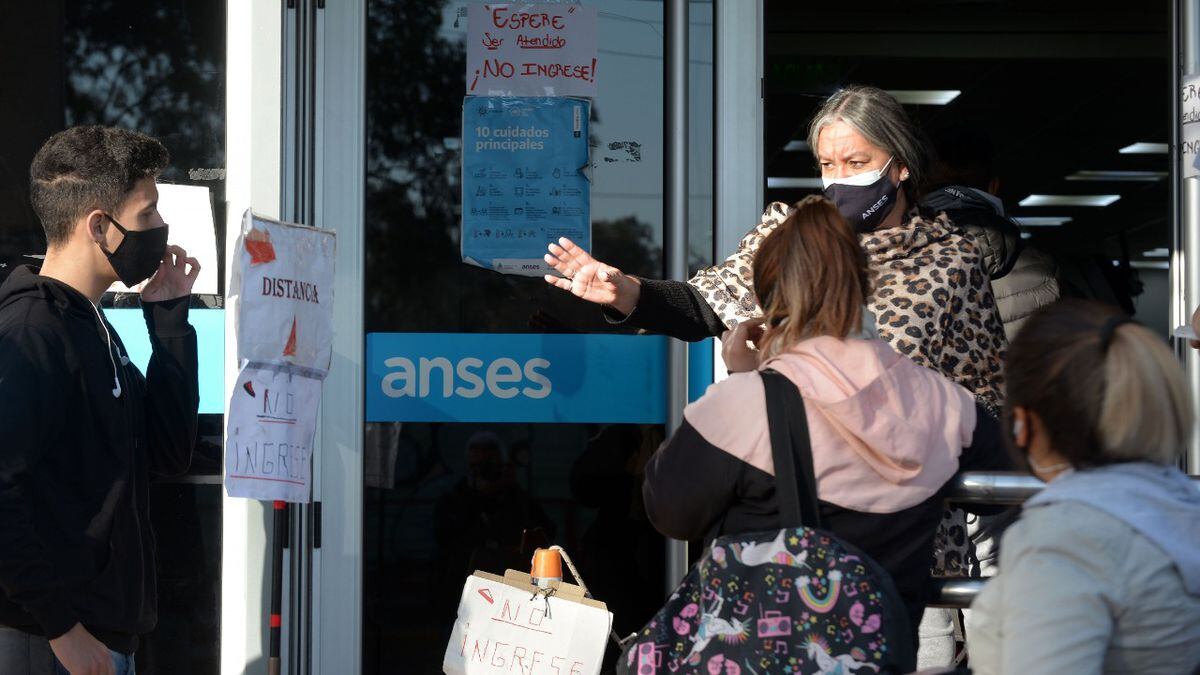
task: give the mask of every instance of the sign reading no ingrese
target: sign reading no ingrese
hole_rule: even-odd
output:
[[[468,11],[466,90],[467,95],[512,96],[596,96],[597,44],[597,11],[595,7],[560,4],[506,3],[470,4]]]

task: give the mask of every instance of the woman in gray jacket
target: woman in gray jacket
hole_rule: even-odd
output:
[[[1036,312],[1011,345],[1007,365],[1007,409],[1015,444],[1033,472],[1049,484],[1025,505],[1022,516],[1004,535],[1000,549],[1000,571],[972,605],[971,665],[975,673],[1073,673],[1192,673],[1200,663],[1200,492],[1176,466],[1193,421],[1179,364],[1159,337],[1106,305],[1066,300]]]

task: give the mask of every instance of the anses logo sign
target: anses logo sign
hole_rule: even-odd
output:
[[[484,361],[474,357],[461,358],[456,364],[444,357],[419,358],[417,363],[406,357],[393,357],[385,360],[384,365],[392,371],[384,376],[380,384],[383,393],[390,398],[425,398],[430,396],[435,375],[440,376],[442,398],[459,397],[469,399],[479,398],[486,392],[499,399],[511,399],[521,395],[533,399],[544,399],[551,394],[552,384],[544,372],[552,364],[544,358],[531,359],[522,365],[512,358],[503,357],[494,360],[484,368]]]

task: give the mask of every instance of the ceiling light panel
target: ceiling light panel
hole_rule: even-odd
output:
[[[1066,176],[1067,181],[1100,181],[1123,182],[1156,182],[1167,177],[1167,172],[1159,171],[1096,170],[1082,170]]]
[[[1062,216],[1015,216],[1014,218],[1021,226],[1040,227],[1048,227],[1061,226],[1071,222],[1074,218]]]
[[[1120,199],[1120,195],[1107,194],[1099,195],[1059,195],[1031,194],[1019,202],[1020,206],[1027,207],[1065,206],[1080,207],[1107,207]]]
[[[959,90],[891,90],[887,92],[903,104],[918,105],[947,105],[963,93]]]
[[[1171,265],[1167,262],[1151,261],[1131,261],[1130,267],[1134,269],[1145,270],[1169,270]]]
[[[1136,142],[1119,150],[1119,154],[1167,154],[1169,149],[1168,144],[1164,143]]]

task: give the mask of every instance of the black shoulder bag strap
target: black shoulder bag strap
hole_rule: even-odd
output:
[[[805,406],[801,394],[793,382],[775,370],[763,370],[761,374],[765,392],[767,414],[775,475],[776,497],[780,510],[781,528],[804,527],[821,528],[821,520]]]

